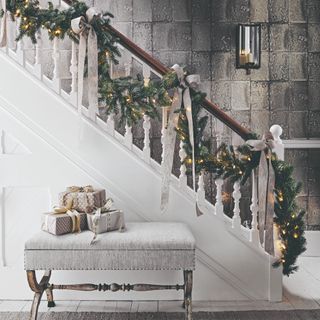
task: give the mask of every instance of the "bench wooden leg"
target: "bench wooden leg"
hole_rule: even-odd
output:
[[[193,276],[193,272],[190,270],[184,270],[184,301],[183,305],[185,309],[185,319],[188,320],[192,320],[192,296]]]
[[[39,305],[41,301],[41,298],[45,290],[47,293],[48,303],[49,305],[49,301],[54,304],[53,299],[52,290],[49,289],[49,295],[47,290],[49,286],[49,282],[51,275],[51,271],[46,271],[39,284],[37,281],[36,276],[36,275],[34,270],[28,270],[27,273],[27,277],[29,286],[34,293],[35,293],[30,313],[30,315],[29,319],[32,320],[36,320],[37,318]]]

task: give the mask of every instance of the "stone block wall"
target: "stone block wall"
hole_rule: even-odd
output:
[[[284,139],[311,138],[320,138],[320,0],[132,0],[92,0],[88,2],[115,15],[114,24],[117,28],[131,38],[139,45],[168,66],[178,63],[201,75],[203,90],[207,92],[209,98],[244,125],[261,135],[273,124],[280,124],[284,129]],[[296,166],[296,177],[303,181],[304,188],[299,200],[300,204],[308,210],[307,223],[310,228],[320,228],[320,188],[318,183],[320,176],[320,150],[287,150],[286,158]],[[246,75],[244,70],[235,69],[235,37],[237,23],[258,22],[262,23],[262,42],[261,69],[251,71],[251,75]],[[160,146],[159,137],[155,136],[154,144]],[[209,198],[214,195],[208,191]]]

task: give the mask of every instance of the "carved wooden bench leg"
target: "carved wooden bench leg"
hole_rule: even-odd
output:
[[[35,320],[37,319],[39,304],[40,304],[43,293],[48,287],[51,274],[51,271],[46,271],[39,284],[37,281],[36,276],[36,275],[34,270],[27,270],[27,277],[29,286],[33,292],[35,292],[33,303],[31,308],[29,320]],[[50,298],[52,298],[53,300],[52,291],[51,294]],[[49,300],[49,295],[48,298]]]
[[[188,320],[192,320],[192,294],[193,276],[193,272],[190,270],[184,270],[184,286],[185,284],[184,293],[184,305],[183,303],[185,310],[185,319]]]

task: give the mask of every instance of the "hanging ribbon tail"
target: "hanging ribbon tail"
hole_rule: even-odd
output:
[[[6,12],[6,0],[2,0],[1,3],[1,7],[4,12],[4,14],[1,20],[0,40],[0,48],[3,47],[5,47],[7,44],[7,27],[8,29],[7,23],[9,14],[10,13]]]
[[[269,150],[268,157],[267,156],[268,176],[268,183],[267,190],[266,205],[267,203],[266,212],[266,225],[265,244],[265,248],[266,252],[273,256],[275,255],[274,244],[274,209],[274,195],[275,175],[274,170],[271,161],[271,150]]]
[[[65,213],[72,219],[72,233],[76,233],[75,232],[79,233],[81,232],[81,228],[80,213],[75,210],[69,210]]]
[[[168,124],[165,135],[164,134],[165,139],[163,145],[164,150],[163,153],[162,167],[161,196],[161,204],[160,208],[162,213],[164,213],[167,211],[169,200],[169,195],[171,175],[174,156],[175,143],[176,139],[176,132],[175,128],[177,124],[179,115],[173,111],[181,108],[182,98],[182,91],[180,88],[175,90],[172,104],[169,111]]]
[[[90,245],[93,245],[95,241],[97,238],[97,228],[98,228],[101,216],[101,208],[98,208],[95,213],[92,221],[93,225],[93,229],[94,235],[90,243]]]

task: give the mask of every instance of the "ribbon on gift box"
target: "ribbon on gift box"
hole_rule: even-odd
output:
[[[94,192],[94,190],[93,186],[89,185],[85,186],[73,186],[67,187],[66,191],[69,193],[82,192],[89,193]]]
[[[196,179],[195,156],[194,127],[192,113],[192,103],[190,95],[190,88],[196,88],[200,83],[200,76],[195,74],[186,76],[185,75],[183,68],[176,64],[171,68],[176,72],[180,85],[175,89],[171,107],[170,106],[168,125],[166,129],[164,148],[164,153],[162,165],[161,203],[161,211],[164,212],[167,208],[169,200],[169,193],[171,174],[173,162],[175,140],[176,138],[176,133],[175,128],[178,122],[179,115],[176,111],[180,109],[183,103],[185,109],[188,122],[189,139],[192,150],[192,166],[193,186],[193,190],[196,191]],[[197,195],[195,193],[196,213],[198,217],[203,214],[199,208]]]
[[[89,110],[89,114],[92,119],[98,112],[98,55],[97,36],[91,22],[101,14],[93,7],[87,10],[85,16],[78,17],[71,20],[71,27],[73,32],[79,36],[78,71],[78,110],[81,114],[83,95],[84,70],[86,53],[87,53],[88,63],[88,88]]]
[[[111,229],[110,216],[114,210],[111,210],[112,204],[113,204],[113,200],[112,198],[108,198],[104,206],[100,208],[96,208],[93,219],[92,220],[94,236],[90,244],[94,244],[94,243],[97,238],[97,229],[99,225],[101,219],[101,215],[102,213],[106,213],[108,215],[106,221],[106,231],[110,230]],[[123,215],[120,215],[120,217],[118,229],[120,232],[124,232],[125,226]]]
[[[1,20],[1,24],[0,39],[0,47],[5,47],[7,44],[7,22],[9,18],[10,13],[6,11],[6,0],[1,0],[1,3],[2,9],[4,12],[3,16]]]
[[[273,167],[271,162],[272,150],[274,147],[274,139],[271,132],[267,132],[262,138],[261,140],[249,140],[245,142],[250,146],[252,151],[261,151],[259,167],[259,180],[258,184],[259,204],[259,235],[261,244],[264,242],[265,251],[274,257],[273,220],[274,212],[274,197],[275,175]]]

